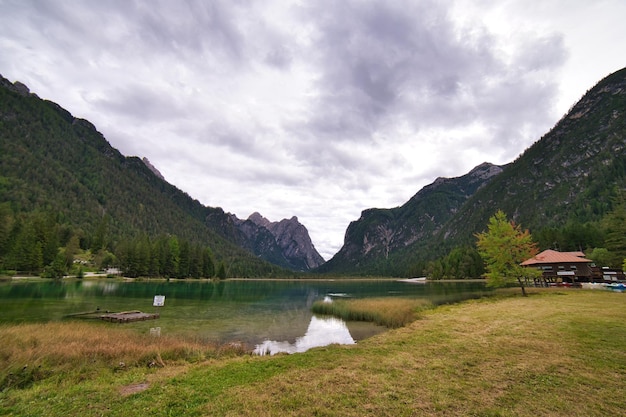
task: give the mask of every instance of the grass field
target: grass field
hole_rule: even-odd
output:
[[[34,366],[43,373],[13,385],[5,383],[0,396],[0,415],[33,416],[79,415],[84,416],[212,416],[566,416],[624,416],[626,392],[626,294],[577,290],[531,290],[531,296],[508,295],[484,298],[422,311],[416,321],[351,346],[329,346],[300,354],[259,357],[205,346],[199,342],[149,339],[113,327],[104,337],[101,326],[91,333],[92,325],[73,330],[76,325],[0,326],[0,365],[11,368],[16,382],[21,371],[27,375]],[[123,340],[124,349],[104,348]]]

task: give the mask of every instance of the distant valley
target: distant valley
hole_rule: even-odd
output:
[[[206,207],[165,180],[149,160],[123,156],[88,121],[75,118],[58,104],[39,98],[24,85],[0,78],[0,254],[0,269],[15,269],[21,239],[26,239],[28,230],[47,229],[51,237],[37,243],[42,246],[42,259],[34,263],[43,269],[58,249],[65,250],[71,242],[78,242],[79,249],[108,254],[115,259],[124,242],[153,241],[172,235],[185,246],[209,248],[214,265],[223,265],[227,276],[249,277],[296,276],[303,274],[410,276],[439,273],[441,259],[457,256],[458,269],[446,275],[479,274],[473,248],[474,234],[484,229],[488,219],[498,208],[530,231],[543,249],[557,245],[562,249],[590,249],[606,243],[602,234],[603,220],[624,197],[626,180],[626,68],[601,80],[547,133],[509,165],[499,166],[486,162],[458,178],[440,178],[419,191],[401,207],[385,209],[366,209],[346,230],[344,245],[327,263],[316,250],[306,228],[294,217],[273,223],[257,212],[242,220],[220,208]]]

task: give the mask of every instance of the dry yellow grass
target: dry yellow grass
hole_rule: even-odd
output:
[[[235,346],[221,347],[178,338],[143,335],[119,327],[103,326],[80,322],[51,322],[36,324],[4,325],[0,326],[0,383],[0,389],[11,385],[24,386],[45,378],[53,373],[58,374],[65,371],[90,369],[94,373],[103,368],[117,370],[138,366],[159,367],[164,366],[164,360],[172,363],[180,360],[187,362],[195,362],[218,356],[228,350],[233,353],[243,353],[243,348]]]
[[[433,305],[428,300],[422,299],[416,299],[389,297],[385,298],[373,298],[357,299],[335,300],[331,303],[319,301],[314,304],[313,309],[314,313],[332,315],[348,321],[367,321],[393,328],[397,328],[405,325],[415,320],[419,312]]]

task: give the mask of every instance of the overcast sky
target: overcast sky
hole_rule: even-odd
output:
[[[570,0],[380,1],[332,0],[118,1],[93,0],[53,1],[0,0],[0,74],[12,81],[20,80],[39,96],[56,102],[76,116],[90,120],[122,154],[149,158],[167,180],[206,205],[217,206],[244,219],[256,210],[273,222],[296,216],[307,228],[318,251],[327,260],[340,249],[348,222],[358,219],[363,209],[397,207],[438,177],[458,177],[482,162],[509,163],[545,133],[598,80],[626,65],[626,0]]]

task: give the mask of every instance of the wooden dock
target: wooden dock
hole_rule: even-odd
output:
[[[117,323],[126,323],[140,321],[151,320],[159,318],[159,313],[146,313],[139,311],[125,311],[127,312],[111,313],[100,315],[100,319],[105,321]]]
[[[159,318],[159,313],[145,313],[137,310],[121,312],[114,312],[98,309],[94,311],[75,313],[64,316],[68,318],[93,319],[98,319],[115,323],[125,323],[157,319]]]

